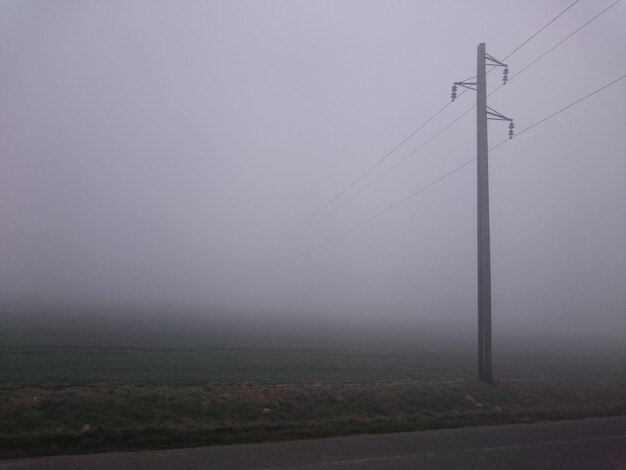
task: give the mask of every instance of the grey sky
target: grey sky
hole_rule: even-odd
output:
[[[489,54],[502,59],[572,1],[487,1],[187,1],[0,1],[0,156],[0,294],[5,303],[111,302],[200,308],[210,314],[239,311],[242,317],[274,315],[295,319],[313,316],[326,325],[357,328],[382,322],[390,328],[473,330],[475,322],[475,165],[471,165],[367,225],[305,257],[300,254],[373,215],[475,156],[474,112],[468,115],[342,209],[291,237],[287,235],[447,102],[452,82],[475,75],[476,45],[486,41]],[[500,333],[527,331],[534,335],[618,343],[626,337],[626,79],[495,150],[490,157],[494,329]],[[514,119],[518,131],[626,73],[626,6],[621,2],[489,98],[489,105]],[[508,60],[511,76],[613,2],[582,0]],[[473,105],[474,94],[469,91],[364,179],[371,180]],[[506,138],[506,123],[490,123],[490,144]],[[499,86],[500,71],[488,75],[490,90]]]

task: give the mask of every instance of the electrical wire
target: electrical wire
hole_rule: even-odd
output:
[[[327,246],[366,225],[397,207],[421,194],[428,189],[476,161],[476,158],[469,160],[445,174],[393,204],[335,236],[317,245],[300,255],[305,256],[317,251]],[[626,78],[625,74],[562,108],[539,120],[517,133],[516,138],[533,128],[543,123],[587,99],[617,83]],[[494,150],[512,139],[507,138],[488,149],[490,151]]]
[[[471,111],[475,110],[475,105],[464,112],[431,137],[394,164],[378,176],[347,199],[334,208],[335,209],[323,216],[324,218],[335,213],[358,196],[376,183],[399,165],[411,157],[425,146],[432,141],[449,128],[464,117]]]
[[[449,101],[413,131],[390,151],[361,174],[354,180],[314,212],[308,218],[293,229],[283,240],[287,239],[293,236],[303,229],[314,224],[316,219],[320,221],[333,214],[378,181],[401,163],[414,154],[441,134],[476,107],[471,107],[399,161],[346,200],[334,209],[318,218],[323,212],[357,184],[397,150],[453,103]],[[568,6],[519,45],[506,56],[503,60],[507,59],[538,35],[581,0],[576,0]],[[512,77],[512,79],[528,68],[559,45],[560,43],[545,53]],[[563,39],[562,43],[600,15],[597,15],[567,38]],[[469,90],[465,89],[459,93],[457,99]],[[494,93],[502,87],[502,85],[490,93],[490,95]],[[487,73],[491,72],[495,66],[487,71]],[[470,80],[476,76],[473,76],[466,80]]]
[[[571,38],[580,31],[586,27],[621,1],[622,0],[617,0],[611,4],[578,28],[553,46],[545,52],[536,58],[508,79],[509,82],[514,79],[558,47]],[[490,96],[495,93],[503,87],[505,86],[502,83],[501,85],[489,93],[487,96]]]
[[[518,132],[516,134],[514,137],[516,138],[533,128],[552,118],[568,109],[585,100],[609,87],[613,85],[626,78],[626,73],[620,77],[599,88],[553,113]],[[507,138],[495,145],[489,149],[490,151],[495,149],[499,147],[505,143],[511,140]]]
[[[556,44],[554,46],[527,65],[518,72],[511,77],[511,80],[522,73],[541,59],[579,32],[621,1],[622,0],[617,0],[611,4],[567,36]]]
[[[539,34],[566,12],[581,0],[576,0],[557,15],[531,36],[518,46],[515,49],[502,59],[503,61],[507,59],[529,42],[535,37]]]
[[[462,118],[475,108],[474,105],[443,128],[388,169],[373,180],[372,180],[347,199],[346,199],[332,210],[321,217],[320,220],[325,218],[335,213],[347,204],[376,183],[391,171],[412,156]],[[509,82],[534,65],[541,59],[547,55],[572,37],[614,6],[622,0],[617,0],[585,23],[531,62],[518,72],[509,78]],[[576,0],[539,30],[517,47],[502,60],[507,59],[541,32],[567,11],[581,0]],[[502,84],[487,95],[490,96],[502,88],[505,84]],[[459,95],[459,97],[468,90],[464,89]],[[469,78],[463,81],[468,81],[476,77]],[[492,67],[488,72],[492,71],[496,67]]]
[[[310,225],[312,221],[318,217],[321,213],[362,180],[366,176],[377,167],[416,134],[452,104],[452,100],[443,106],[407,136],[391,150],[361,174],[347,186],[324,204],[303,222],[295,228],[284,238],[288,238]]]

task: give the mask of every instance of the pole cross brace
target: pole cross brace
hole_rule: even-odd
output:
[[[508,67],[508,65],[501,62],[494,58],[488,54],[484,54],[488,62],[489,61],[486,65],[491,66],[497,66],[504,67]]]
[[[507,117],[496,111],[490,107],[487,106],[487,119],[508,121],[510,122],[514,120],[512,119]]]
[[[476,87],[476,82],[454,82],[454,85],[462,86],[462,87],[476,91],[475,85]]]

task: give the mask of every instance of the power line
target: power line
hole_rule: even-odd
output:
[[[558,47],[571,38],[580,31],[586,27],[598,18],[605,13],[611,8],[622,0],[617,0],[611,4],[567,36],[553,46],[538,57],[536,58],[516,73],[510,77],[508,81],[511,81],[521,74],[536,63]],[[502,84],[488,94],[488,97],[495,93],[502,88],[505,84]],[[571,8],[572,4],[568,9]]]
[[[507,59],[530,41],[544,30],[561,16],[581,0],[576,0],[557,15],[531,36],[518,46],[510,53],[502,59],[503,61]]]
[[[472,106],[451,122],[385,171],[377,177],[368,183],[347,199],[346,199],[332,210],[323,215],[319,220],[321,220],[335,213],[385,176],[399,165],[412,156],[462,118],[476,107]],[[610,5],[538,57],[524,67],[518,72],[508,79],[509,82],[534,65],[540,60],[590,24],[621,0],[617,0]],[[511,52],[503,59],[504,61],[544,30],[567,11],[581,0],[576,0]],[[500,90],[505,85],[502,84],[487,95],[490,96]],[[337,199],[350,188],[346,188],[346,190],[336,197],[332,202]],[[464,89],[459,95],[459,97],[468,90]],[[476,77],[474,76],[462,81],[468,81]],[[496,67],[492,67],[487,73],[491,72]],[[397,146],[394,151],[399,147]]]
[[[529,130],[546,121],[550,119],[581,102],[626,78],[626,73],[620,77],[588,94],[564,107],[544,118],[525,128],[521,131],[517,132],[516,138]],[[492,150],[511,140],[507,138],[489,149]]]
[[[566,37],[560,41],[547,51],[527,65],[518,72],[511,77],[512,79],[524,72],[527,69],[546,55],[551,52],[562,44],[569,39],[606,12],[622,0],[617,0],[614,2],[599,13],[586,22]]]
[[[303,256],[319,250],[320,249],[349,234],[374,220],[425,191],[439,182],[455,173],[475,161],[477,159],[473,159],[468,161],[425,186],[414,192],[404,198],[372,216],[342,232],[334,237],[323,242],[304,253]]]
[[[416,153],[429,143],[432,141],[449,128],[464,117],[471,111],[475,109],[475,106],[468,109],[427,140],[420,145],[390,167],[384,172],[364,186],[361,189],[345,200],[333,210],[325,215],[327,216],[332,215],[369,188],[398,166]]]
[[[324,204],[303,222],[290,232],[286,238],[290,237],[308,226],[323,212],[357,184],[397,150],[440,114],[453,102],[448,102],[407,136],[390,151],[361,174],[347,186]],[[335,213],[349,202],[374,184],[402,162],[407,159],[433,140],[476,107],[474,106],[470,108],[408,154],[395,164],[343,202],[333,210],[323,215],[321,220]],[[549,21],[509,53],[505,58],[505,60],[514,54],[525,45],[538,35],[581,0],[576,0],[568,6]],[[552,50],[561,44],[559,43],[516,74],[511,79],[518,75],[524,70],[532,65]],[[459,99],[467,90],[466,88],[459,93]],[[490,93],[490,95],[502,87],[502,85]],[[595,17],[583,26],[579,30],[595,19]],[[577,29],[570,37],[578,31]],[[471,80],[474,76],[466,80]],[[487,72],[493,71],[493,68]],[[569,39],[569,37],[562,41]]]
[[[427,144],[429,143],[475,108],[473,105],[462,114],[418,147],[412,151],[387,170],[358,191],[342,203],[334,210],[326,215],[330,215],[334,213],[378,181],[396,167],[413,155]],[[594,21],[621,0],[617,0],[559,42],[555,45],[528,64],[518,72],[508,79],[509,82],[534,65],[540,60]],[[581,0],[576,0],[545,25],[506,56],[504,60],[512,55],[567,11]],[[490,92],[488,96],[490,96],[503,87],[504,83],[497,88]],[[468,81],[476,77],[472,77],[463,81]],[[458,96],[468,90],[464,89]],[[490,71],[497,67],[493,67]]]
[[[315,246],[302,254],[301,256],[305,256],[321,249],[339,239],[344,237],[397,207],[412,199],[438,183],[461,170],[477,160],[474,158],[469,160],[423,187],[361,222],[351,227],[337,235]],[[620,77],[610,82],[564,107],[545,117],[525,128],[517,133],[516,138],[533,128],[543,123],[574,106],[617,83],[626,78],[626,73]],[[507,138],[490,148],[489,151],[494,150],[510,140]]]
[[[318,209],[303,222],[290,232],[287,237],[293,235],[310,224],[316,217],[348,191],[352,188],[390,156],[399,148],[447,108],[453,103],[450,101],[443,106],[430,117],[414,130],[391,150],[371,166],[337,194]]]

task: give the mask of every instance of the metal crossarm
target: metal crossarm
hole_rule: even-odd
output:
[[[491,61],[491,63],[486,63],[486,65],[490,66],[494,66],[507,67],[507,64],[505,64],[499,61],[488,54],[485,54],[485,59],[486,57],[487,61]]]
[[[514,120],[512,119],[507,117],[496,111],[492,108],[488,106],[487,107],[487,115],[488,115],[487,119],[497,120],[512,121]],[[491,117],[488,116],[493,116]]]

